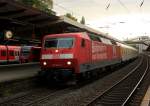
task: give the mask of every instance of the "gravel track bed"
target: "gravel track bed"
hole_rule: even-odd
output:
[[[124,76],[131,70],[128,69],[133,69],[138,63],[141,58],[138,58],[137,60],[131,63],[125,67],[106,76],[89,84],[87,84],[83,86],[77,87],[78,88],[74,87],[71,88],[69,87],[61,89],[58,86],[59,90],[55,86],[55,89],[39,88],[34,89],[30,92],[31,91],[27,91],[24,96],[20,96],[16,98],[11,100],[11,98],[9,101],[2,104],[0,104],[0,106],[79,106],[83,104],[83,103],[88,100],[86,99],[92,96],[95,96],[97,92],[102,92],[106,90],[107,88],[111,86]],[[110,81],[111,79],[111,83]],[[57,91],[55,90],[57,89]]]
[[[82,104],[84,104],[85,100],[86,102],[88,98],[96,95],[98,91],[99,92],[102,92],[106,90],[107,88],[112,86],[113,85],[124,76],[127,75],[130,71],[132,69],[138,64],[140,58],[137,59],[137,60],[131,63],[127,66],[117,71],[112,73],[112,74],[106,76],[101,79],[98,80],[79,89],[77,89],[69,93],[61,95],[60,97],[56,98],[51,101],[49,101],[48,98],[46,102],[42,102],[37,105],[41,106],[82,106]],[[110,81],[111,79],[111,83]]]
[[[131,101],[126,105],[129,106],[140,106],[141,103],[143,98],[144,98],[146,92],[149,87],[150,83],[150,76],[149,78],[150,74],[150,67],[148,71],[148,72],[144,78],[142,82],[132,97]],[[150,62],[150,58],[149,56],[149,60]]]
[[[51,89],[43,88],[36,88],[38,89],[34,89],[26,93],[25,94],[15,98],[9,99],[11,100],[5,101],[5,102],[0,104],[0,106],[23,106],[26,104],[32,103],[31,102],[41,98],[42,97],[46,97],[44,96],[50,95],[50,94],[55,92],[59,90],[55,89]]]
[[[29,78],[31,77],[23,79],[20,80],[16,80],[7,82],[0,83],[0,101],[3,99],[8,98],[13,95],[15,95],[19,93],[28,91],[35,88],[37,86],[35,82],[36,80],[36,78],[34,77]]]

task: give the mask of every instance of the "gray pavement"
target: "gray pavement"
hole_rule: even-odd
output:
[[[31,65],[20,66],[16,67],[18,66],[13,67],[15,66],[11,66],[7,67],[7,66],[4,68],[5,67],[1,68],[0,69],[0,83],[3,82],[12,81],[13,80],[22,79],[30,77],[36,76],[38,71],[40,70],[40,65],[38,64],[29,64]]]
[[[144,98],[143,99],[142,104],[141,102],[141,106],[150,106],[150,87],[149,87],[146,93]]]

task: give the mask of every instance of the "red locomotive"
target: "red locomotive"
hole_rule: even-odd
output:
[[[124,46],[125,44],[118,43],[118,42],[112,39],[102,36],[91,33],[88,33],[82,32],[80,33],[74,33],[54,34],[45,36],[43,42],[41,56],[41,70],[39,73],[40,77],[48,78],[56,80],[63,80],[74,77],[75,78],[83,77],[84,76],[91,75],[96,72],[94,71],[97,69],[108,66],[120,63],[129,59],[135,58],[137,55],[137,50],[133,48],[128,46]],[[127,59],[125,59],[124,52],[123,51],[125,51],[131,53],[127,55],[130,55],[132,52],[132,56],[131,56]]]

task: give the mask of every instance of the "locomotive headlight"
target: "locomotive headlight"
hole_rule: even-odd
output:
[[[67,65],[71,65],[72,64],[70,60],[69,62],[68,60]]]
[[[46,66],[47,64],[47,62],[43,62],[43,65]]]

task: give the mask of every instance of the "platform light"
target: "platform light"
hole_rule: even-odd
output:
[[[70,60],[69,62],[68,60],[67,65],[71,65],[72,64]]]
[[[43,62],[43,65],[46,66],[47,64],[47,62]]]

